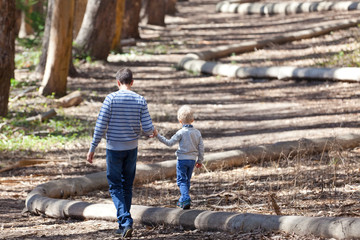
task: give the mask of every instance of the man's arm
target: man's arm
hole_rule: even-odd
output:
[[[104,135],[108,125],[110,117],[110,101],[107,96],[104,101],[99,113],[95,127],[92,141],[91,146],[87,155],[87,161],[90,163],[94,162],[93,161],[94,153],[96,148]]]
[[[93,162],[94,152],[88,152],[87,157],[87,161],[92,164]]]
[[[156,134],[155,129],[153,125],[152,120],[149,113],[146,100],[144,98],[144,103],[141,110],[141,120],[140,118],[142,130],[144,131],[147,136],[152,137],[156,136],[157,132]]]

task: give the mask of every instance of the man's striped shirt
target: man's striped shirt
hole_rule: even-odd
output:
[[[142,129],[148,136],[152,133],[154,128],[152,122],[147,106],[147,103],[144,97],[130,90],[119,90],[108,95],[104,101],[99,114],[97,120],[94,132],[93,140],[91,144],[90,152],[94,152],[105,133],[106,133],[106,148],[112,150],[130,150],[136,148],[138,145],[138,139],[140,136]]]

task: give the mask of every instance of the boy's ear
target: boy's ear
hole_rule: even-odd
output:
[[[120,81],[118,79],[117,82],[118,87],[122,86],[121,85]]]

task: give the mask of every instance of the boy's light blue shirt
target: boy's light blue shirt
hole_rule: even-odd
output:
[[[204,146],[202,137],[200,131],[196,129],[191,125],[183,125],[183,127],[179,130],[172,136],[170,140],[166,139],[165,137],[160,134],[157,135],[158,140],[168,146],[172,146],[179,142],[179,146],[176,152],[177,160],[194,160],[198,163],[202,164],[204,157]]]

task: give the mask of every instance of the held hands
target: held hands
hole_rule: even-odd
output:
[[[158,133],[157,129],[154,128],[153,132],[150,136],[149,134],[149,137],[152,138],[156,137]]]

